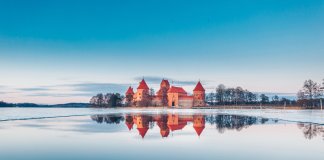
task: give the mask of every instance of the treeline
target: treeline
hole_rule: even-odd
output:
[[[206,94],[206,103],[213,106],[218,105],[258,105],[262,104],[281,105],[292,105],[296,103],[296,101],[290,100],[286,98],[280,98],[280,97],[276,95],[272,97],[269,97],[264,94],[260,94],[260,95],[257,94],[242,88],[243,87],[230,88],[226,88],[225,85],[221,84],[216,88],[215,92],[213,92]]]
[[[95,96],[92,97],[90,101],[90,106],[93,107],[102,107],[106,108],[113,107],[119,107],[123,106],[122,102],[124,98],[121,94],[117,93],[110,93],[104,94],[100,93]]]
[[[0,107],[15,107],[16,105],[17,104],[2,102],[4,101],[0,101]]]
[[[305,81],[302,88],[297,94],[297,99],[298,97],[297,104],[300,106],[304,108],[313,109],[317,109],[321,108],[323,104],[323,100],[324,86],[324,78],[322,84],[322,85],[309,79]]]
[[[31,103],[9,103],[2,101],[0,101],[0,107],[20,107],[29,108],[27,107],[34,108],[32,107],[39,108],[45,108],[49,107],[54,108],[85,108],[89,106],[89,104],[87,103],[73,103],[59,104],[47,105]]]

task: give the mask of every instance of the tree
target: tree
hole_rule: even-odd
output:
[[[309,79],[310,80],[306,80],[304,83],[303,87],[303,91],[306,97],[308,97],[310,99],[318,98],[321,95],[320,90],[320,85],[313,81]]]
[[[246,99],[248,103],[252,103],[256,101],[257,101],[257,95],[251,92],[247,91],[246,96],[247,98]]]
[[[111,103],[110,100],[111,102],[111,99],[113,95],[113,93],[108,93],[104,95],[103,100],[104,101],[103,105],[108,105],[108,107],[111,107]],[[110,102],[110,104],[108,103]]]
[[[279,102],[279,96],[278,95],[274,95],[272,98],[272,102],[277,105]]]
[[[108,93],[104,95],[101,93],[100,93],[95,96],[92,97],[90,101],[90,104],[95,107],[117,107],[122,106],[122,101],[124,97],[123,97],[118,93]]]
[[[122,102],[123,98],[119,93],[115,93],[111,94],[108,95],[111,95],[109,100],[107,102],[107,107],[116,107],[120,106],[118,107],[122,106]]]
[[[214,92],[209,93],[206,97],[206,102],[210,104],[211,105],[215,105],[215,101],[216,95]]]
[[[303,91],[301,90],[299,90],[297,94],[297,98],[300,100],[302,100],[307,99],[307,98]]]
[[[151,98],[153,98],[155,94],[155,92],[153,88],[150,88],[149,94]]]
[[[225,103],[229,104],[233,104],[234,100],[235,90],[234,88],[229,88],[225,90],[224,99]]]
[[[125,101],[125,105],[128,106],[132,106],[133,99],[133,95],[132,94],[128,94],[127,96],[126,94]]]
[[[207,102],[212,105],[216,104],[221,105],[231,105],[236,104],[234,105],[241,104],[252,104],[256,102],[257,100],[257,95],[247,90],[245,90],[241,87],[231,88],[226,88],[223,84],[219,84],[216,89],[216,93],[210,92],[212,93],[207,94],[206,99]]]
[[[104,97],[102,93],[101,93],[97,95],[97,104],[98,106],[102,106],[104,103]]]
[[[297,93],[298,101],[297,101],[299,105],[301,105],[305,107],[309,107],[314,108],[319,106],[320,102],[319,98],[321,97],[322,93],[321,88],[319,84],[309,79],[310,80],[306,80],[303,85],[303,88]]]
[[[152,98],[150,94],[150,91],[146,90],[145,89],[142,93],[142,97],[141,101],[138,101],[136,106],[145,107],[146,107],[150,106],[152,102]]]
[[[216,101],[220,104],[224,104],[225,93],[226,89],[225,85],[221,84],[216,88]]]
[[[269,97],[264,94],[261,94],[260,97],[261,100],[259,101],[263,104],[270,102],[269,101]]]
[[[97,95],[92,97],[90,101],[90,104],[94,106],[101,107],[104,103],[104,97],[102,93],[101,93],[97,94]]]
[[[240,105],[240,103],[244,103],[244,91],[241,87],[237,87],[236,89],[235,87],[234,94],[234,99],[236,106],[239,102]]]

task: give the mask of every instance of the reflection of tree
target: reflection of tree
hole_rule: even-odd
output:
[[[220,132],[218,133],[224,133],[226,129],[229,130],[235,130],[239,131],[242,130],[242,129],[257,123],[262,123],[262,124],[268,121],[268,119],[262,118],[261,119],[259,118],[246,116],[232,115],[210,115],[206,116],[206,121],[213,125],[214,124],[216,125],[216,129]]]
[[[322,134],[323,138],[324,136],[324,127],[320,125],[316,124],[308,123],[299,123],[297,124],[298,128],[299,128],[303,131],[304,137],[307,139],[311,139],[321,134]]]
[[[124,121],[124,117],[121,115],[94,115],[90,117],[92,118],[91,119],[97,122],[98,123],[102,123],[104,122],[108,124],[114,124],[112,123],[118,124],[123,121]]]

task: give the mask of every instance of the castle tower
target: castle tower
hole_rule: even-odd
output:
[[[201,107],[205,106],[205,90],[200,81],[199,80],[196,86],[193,91],[193,106],[196,107]]]
[[[165,88],[169,89],[170,88],[170,84],[168,80],[163,79],[160,85],[160,88]]]
[[[138,89],[137,87],[137,91],[134,98],[135,101],[142,101],[143,97],[144,99],[146,95],[147,97],[149,93],[149,88],[144,79],[142,79],[142,80],[139,84]]]

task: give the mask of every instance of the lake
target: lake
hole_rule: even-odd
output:
[[[218,110],[144,109],[103,109],[73,108],[0,108],[0,159],[6,160],[17,159],[106,159],[164,159],[274,159],[324,159],[324,127],[322,122],[324,113],[320,111],[247,110]]]

